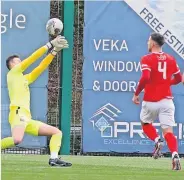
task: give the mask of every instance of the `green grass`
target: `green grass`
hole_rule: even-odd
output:
[[[64,160],[72,162],[73,166],[70,168],[62,168],[56,167],[56,168],[48,166],[48,160],[49,156],[31,155],[2,155],[2,180],[184,180],[184,171],[176,172],[171,170],[171,159],[167,158],[163,158],[158,160],[153,160],[152,158],[134,157],[106,157],[94,156],[63,156]],[[182,164],[184,168],[184,160],[182,158]]]

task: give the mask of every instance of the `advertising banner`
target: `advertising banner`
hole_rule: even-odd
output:
[[[151,153],[154,148],[154,142],[150,141],[142,131],[140,120],[140,115],[141,105],[137,106],[132,102],[132,98],[141,75],[140,64],[141,57],[148,54],[147,43],[151,32],[158,32],[163,33],[167,40],[163,50],[175,57],[182,71],[183,71],[184,47],[184,36],[182,28],[179,27],[181,20],[183,23],[184,14],[182,9],[184,6],[184,1],[179,1],[178,6],[173,6],[174,1],[167,1],[167,3],[157,3],[157,1],[142,0],[138,1],[134,0],[126,1],[85,1],[85,13],[84,42],[83,89],[83,106],[82,110],[83,126],[83,152],[130,152]],[[184,88],[182,84],[173,87],[174,102],[176,107],[176,125],[174,128],[179,144],[179,149],[180,153],[184,153],[184,121],[183,117],[184,97]],[[159,121],[155,121],[155,126],[162,137]],[[165,6],[170,7],[175,7],[170,15],[166,10]],[[163,152],[169,151],[165,145]]]

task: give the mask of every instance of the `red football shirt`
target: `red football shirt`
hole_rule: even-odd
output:
[[[152,53],[145,56],[141,59],[141,67],[142,71],[147,70],[151,71],[150,72],[150,81],[145,85],[144,94],[144,101],[156,102],[161,100],[165,98],[173,98],[170,86],[171,86],[171,80],[173,75],[179,73],[180,71],[175,59],[171,56],[163,52],[159,53]]]

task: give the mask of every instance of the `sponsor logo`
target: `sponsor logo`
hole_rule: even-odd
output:
[[[118,114],[122,113],[118,108],[113,105],[109,103],[107,103],[96,111],[90,119],[90,121],[92,124],[94,129],[97,128],[101,133],[101,137],[113,137],[113,125],[115,121],[115,119],[120,115]]]
[[[92,125],[94,130],[96,130],[100,132],[101,138],[114,138],[119,139],[119,140],[123,138],[135,140],[136,139],[147,139],[147,137],[143,132],[140,121],[129,121],[119,120],[123,112],[119,108],[109,102],[98,109],[97,110],[92,116],[89,120]],[[182,140],[184,137],[184,124],[180,123],[176,123],[174,129],[176,133],[178,140]],[[160,126],[160,123],[154,123],[153,125],[156,127],[157,131],[160,135],[162,134]]]

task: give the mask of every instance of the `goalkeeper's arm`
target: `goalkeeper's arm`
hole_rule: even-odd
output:
[[[47,68],[51,63],[54,58],[56,54],[55,54],[51,52],[50,54],[45,57],[39,65],[40,66],[38,66],[30,73],[26,75],[25,76],[28,81],[29,84],[33,83]]]
[[[44,46],[42,47],[37,50],[27,58],[21,62],[21,67],[22,71],[24,71],[32,64],[43,55],[46,53],[49,48],[46,46]]]
[[[49,42],[44,46],[43,46],[37,50],[31,55],[27,58],[21,62],[21,66],[22,72],[24,71],[32,64],[47,52],[47,50],[52,48],[59,45],[58,44],[58,43],[63,41],[63,37],[59,36],[58,35],[55,39],[50,42]]]
[[[59,52],[63,49],[70,47],[68,46],[68,42],[64,39],[62,39],[60,44],[58,44],[58,46],[53,48],[50,54],[45,57],[38,67],[37,67],[30,73],[26,75],[26,77],[28,81],[29,84],[33,83],[47,68],[50,64],[54,58],[57,54]]]

